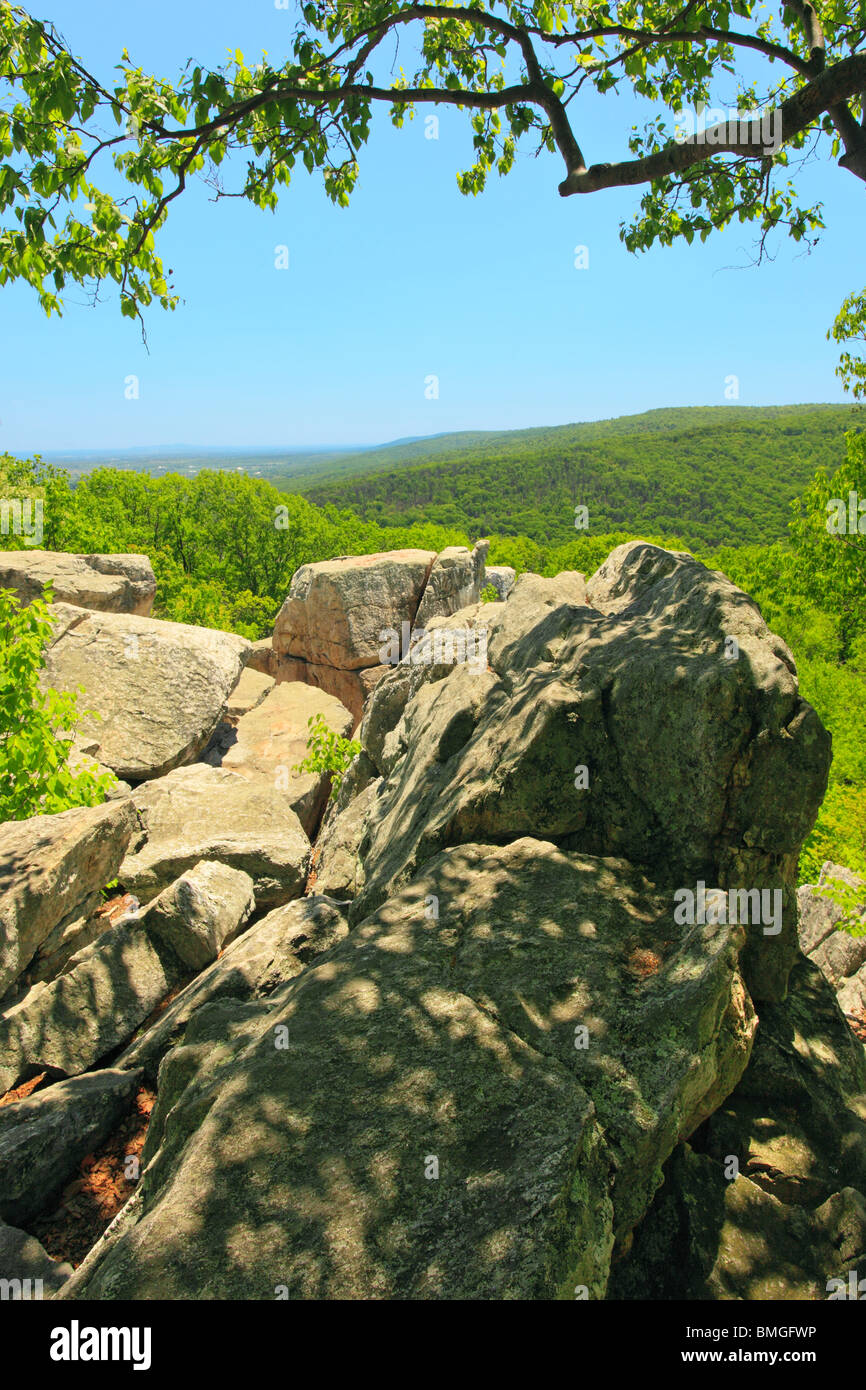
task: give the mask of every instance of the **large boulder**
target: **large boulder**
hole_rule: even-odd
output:
[[[138,920],[111,929],[68,960],[62,973],[51,983],[37,983],[23,998],[0,1015],[0,1094],[30,1076],[45,1072],[74,1076],[90,1069],[127,1041],[146,1017],[189,977],[189,968],[160,940],[150,935]]]
[[[222,1000],[196,1010],[180,1045],[163,1060],[137,1197],[77,1272],[63,1296],[81,1298],[203,1297],[410,1298],[574,1297],[576,1289],[603,1296],[613,1247],[643,1215],[674,1145],[712,1111],[735,1085],[747,1063],[755,1020],[737,968],[741,927],[672,928],[666,897],[621,861],[602,862],[526,838],[506,847],[468,845],[445,852],[412,884],[261,1005]]]
[[[737,1088],[684,1147],[677,1150],[666,1170],[666,1178],[625,1259],[617,1265],[608,1293],[611,1298],[656,1299],[826,1299],[839,1278],[847,1286],[848,1272],[866,1261],[866,1054],[844,1021],[829,984],[817,967],[801,958],[792,970],[790,992],[784,1003],[764,1005],[750,1062]]]
[[[346,557],[302,566],[293,577],[288,596],[276,620],[272,647],[277,654],[291,656],[312,663],[353,670],[382,664],[383,632],[414,621],[428,576],[436,557],[434,551],[402,550],[355,557]]]
[[[132,799],[143,829],[118,871],[122,884],[145,904],[201,860],[216,860],[248,874],[253,881],[257,907],[278,905],[304,893],[311,845],[299,821],[282,792],[227,770],[198,763],[138,786]]]
[[[0,552],[0,588],[13,589],[24,604],[43,596],[47,587],[51,585],[54,601],[87,609],[148,617],[151,613],[156,589],[156,581],[149,558],[135,554],[78,554],[29,549]]]
[[[320,895],[302,898],[275,909],[226,947],[217,960],[181,990],[155,1020],[145,1024],[118,1059],[118,1066],[143,1068],[148,1079],[155,1083],[160,1061],[169,1048],[181,1041],[187,1024],[198,1009],[222,999],[248,1000],[265,999],[302,972],[309,964],[347,935],[346,905]]]
[[[309,837],[314,837],[329,792],[330,780],[327,773],[293,771],[306,757],[311,721],[321,714],[332,733],[344,737],[350,734],[354,721],[349,711],[334,697],[301,682],[286,682],[274,686],[260,703],[238,719],[234,741],[220,759],[220,765],[244,778],[282,791]]]
[[[141,918],[148,932],[164,941],[190,969],[196,972],[205,969],[242,930],[255,907],[253,881],[247,873],[219,862],[201,862],[185,873],[155,898]]]
[[[60,1191],[77,1170],[82,1159],[96,1151],[130,1110],[142,1076],[141,1071],[114,1068],[81,1075],[59,1082],[0,1109],[0,1218],[13,1224],[27,1224],[42,1213],[51,1210]]]
[[[56,622],[43,677],[45,685],[60,690],[83,689],[79,707],[86,712],[77,729],[77,738],[96,759],[131,783],[158,776],[194,759],[207,744],[224,711],[228,697],[238,682],[250,645],[243,637],[204,628],[124,614],[96,613],[59,603],[52,610]]]
[[[448,547],[437,555],[428,578],[415,619],[415,625],[424,629],[431,618],[448,616],[479,601],[485,582],[485,565],[490,542],[486,540],[479,540],[471,551],[463,546]]]
[[[813,709],[799,695],[793,659],[780,639],[770,632],[753,602],[725,578],[692,559],[636,541],[614,551],[588,586],[577,573],[550,580],[521,575],[506,604],[482,604],[446,621],[484,628],[487,663],[437,664],[436,656],[402,663],[378,685],[361,727],[361,744],[388,781],[370,808],[361,853],[365,883],[352,914],[363,917],[409,880],[427,859],[446,846],[475,838],[495,842],[525,833],[550,838],[593,855],[621,855],[688,894],[697,913],[701,888],[758,893],[762,918],[750,921],[745,952],[750,988],[758,998],[782,998],[797,946],[795,881],[798,851],[816,818],[830,766],[830,738]]]
[[[85,807],[0,825],[0,1000],[20,978],[41,947],[53,937],[61,938],[67,925],[95,910],[101,901],[101,889],[116,875],[136,825],[135,811],[129,799],[95,807]]]

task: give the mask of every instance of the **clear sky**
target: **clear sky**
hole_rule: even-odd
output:
[[[32,294],[18,286],[0,289],[0,448],[18,452],[167,445],[288,448],[328,444],[361,444],[460,429],[506,429],[601,418],[672,405],[725,404],[725,378],[738,376],[741,405],[843,400],[834,370],[839,350],[824,337],[844,295],[863,286],[864,186],[829,163],[812,165],[802,183],[808,197],[824,199],[828,230],[811,256],[783,241],[773,262],[752,269],[752,230],[738,226],[706,243],[630,256],[618,239],[618,225],[638,200],[628,189],[562,199],[556,191],[564,170],[558,156],[522,157],[506,180],[494,177],[481,197],[463,198],[454,174],[471,162],[467,116],[442,108],[438,141],[424,138],[424,111],[396,132],[382,112],[361,155],[361,178],[349,210],[335,208],[301,167],[274,216],[234,199],[214,205],[205,186],[195,186],[174,204],[160,246],[183,300],[175,312],[148,311],[149,353],[113,296],[94,310],[72,289],[63,320],[46,320]],[[215,66],[235,47],[253,61],[264,47],[275,60],[284,50],[297,13],[275,9],[274,0],[152,0],[134,7],[111,0],[30,0],[34,14],[54,20],[74,51],[108,83],[125,44],[136,62],[164,77],[175,78],[188,57]],[[624,156],[632,103],[592,98],[578,111],[578,134],[589,163]],[[130,373],[140,377],[140,399],[126,400],[123,383]],[[289,246],[289,270],[275,269],[275,246]],[[576,245],[589,248],[589,269],[574,268]],[[439,399],[425,398],[425,379],[439,377]]]

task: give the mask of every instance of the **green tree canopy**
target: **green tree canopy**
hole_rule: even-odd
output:
[[[225,67],[211,71],[191,61],[174,81],[146,73],[124,50],[115,80],[102,79],[70,51],[52,25],[0,0],[0,207],[0,282],[21,278],[36,290],[46,312],[59,311],[66,284],[118,283],[122,313],[135,319],[153,299],[170,308],[177,302],[154,241],[174,202],[196,175],[211,183],[218,197],[240,194],[260,207],[273,209],[297,162],[321,173],[328,197],[345,205],[355,184],[375,105],[384,104],[398,127],[418,106],[451,105],[465,112],[473,130],[474,162],[457,176],[464,193],[480,193],[491,171],[508,174],[519,146],[559,153],[563,174],[557,190],[566,197],[614,187],[642,188],[636,216],[620,232],[630,250],[706,236],[736,219],[756,223],[761,244],[777,228],[799,241],[815,238],[822,224],[820,206],[801,206],[790,167],[818,154],[866,182],[864,10],[862,0],[786,0],[776,19],[756,0],[622,0],[618,4],[547,0],[483,0],[418,4],[387,0],[314,0],[300,4],[288,55],[248,63],[239,49]],[[602,130],[605,148],[619,138],[621,154],[614,162],[591,162],[599,124],[589,130],[580,96],[591,89],[610,98],[610,127]],[[627,89],[647,106],[642,131],[626,124],[614,98]],[[767,120],[738,121],[712,108],[723,83],[736,100],[735,113],[768,112]],[[237,190],[222,186],[223,162],[235,150],[246,155],[246,171]],[[119,172],[127,197],[106,190],[113,187]]]

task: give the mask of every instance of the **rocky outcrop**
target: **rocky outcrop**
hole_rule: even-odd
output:
[[[822,866],[817,885],[802,885],[798,891],[800,945],[803,952],[817,964],[837,993],[840,1006],[861,1030],[861,1036],[866,1035],[866,886],[861,878],[843,866],[827,861]]]
[[[60,1192],[75,1173],[82,1159],[96,1150],[130,1108],[141,1077],[141,1071],[113,1068],[57,1082],[16,1103],[0,1108],[0,1217],[11,1224],[27,1224],[44,1212],[51,1210]]]
[[[52,936],[61,937],[69,924],[95,910],[101,901],[101,888],[115,876],[129,844],[136,821],[132,804],[127,800],[92,808],[77,808],[56,815],[38,816],[0,826],[0,1000],[20,978],[39,950]]]
[[[351,732],[354,721],[348,710],[334,697],[301,682],[288,682],[274,686],[257,706],[238,719],[233,742],[219,758],[219,766],[246,779],[282,792],[309,837],[314,837],[330,790],[330,779],[326,773],[313,772],[301,773],[294,770],[306,758],[311,719],[321,715],[333,733],[345,737]]]
[[[273,648],[277,655],[297,658],[309,663],[350,670],[381,665],[382,631],[414,620],[427,579],[436,557],[435,551],[405,550],[331,560],[303,566],[293,576],[289,594],[275,622]]]
[[[797,850],[812,826],[826,785],[831,742],[813,709],[799,696],[793,660],[781,640],[770,633],[752,601],[726,579],[692,560],[637,541],[616,549],[587,587],[580,575],[521,576],[506,604],[482,604],[454,618],[485,632],[487,665],[404,663],[377,687],[361,728],[361,745],[388,781],[368,813],[362,857],[366,884],[352,912],[362,917],[410,879],[424,861],[445,846],[472,838],[496,843],[519,834],[536,834],[593,855],[616,854],[665,877],[674,891],[691,892],[696,912],[700,884],[713,889],[767,893],[756,909],[753,897],[738,907],[778,915],[749,925],[744,956],[754,997],[781,999],[797,948],[795,881]]]
[[[196,1011],[181,1045],[164,1060],[136,1206],[76,1274],[75,1297],[176,1297],[193,1277],[201,1297],[266,1297],[282,1285],[291,1297],[568,1297],[582,1284],[597,1298],[604,1292],[613,1242],[642,1212],[674,1143],[715,1108],[747,1064],[754,1019],[736,967],[740,928],[704,928],[672,944],[665,900],[623,864],[596,862],[530,839],[499,850],[470,845],[442,854],[422,876],[263,1005],[230,1015]],[[260,1179],[252,1184],[231,1135],[259,1133]],[[332,1260],[335,1239],[352,1257]]]
[[[54,602],[100,611],[149,617],[152,609],[156,588],[156,581],[149,558],[135,554],[92,554],[82,555],[33,549],[0,552],[0,587],[14,590],[24,604],[43,596],[50,585]]]
[[[96,759],[129,783],[157,777],[193,759],[205,748],[222,715],[229,695],[237,684],[250,644],[241,637],[207,629],[124,614],[96,613],[65,605],[54,606],[55,630],[47,655],[44,684],[58,690],[84,689],[78,707],[85,712],[76,734]]]
[[[817,967],[798,956],[794,867],[826,786],[830,737],[799,694],[794,661],[745,594],[689,557],[635,542],[615,550],[596,575],[520,576],[507,598],[417,620],[424,584],[444,608],[463,594],[460,557],[409,594],[416,639],[367,700],[358,755],[325,816],[314,851],[273,775],[289,730],[276,727],[293,694],[285,680],[234,721],[239,774],[200,761],[141,784],[131,797],[140,826],[118,876],[146,909],[105,932],[5,1014],[26,1035],[18,1053],[33,1070],[113,1065],[158,1082],[136,1192],[57,1298],[634,1298],[636,1288],[685,1288],[695,1297],[800,1297],[866,1229],[866,1059]],[[344,605],[331,655],[364,652],[364,624],[383,613],[392,571],[373,556],[370,604],[352,561],[296,588],[310,664],[320,664],[339,624],[314,632],[310,613]],[[813,1242],[799,1272],[790,1270],[792,1240]],[[136,986],[111,998],[113,962]]]
[[[253,882],[257,907],[276,906],[302,894],[309,866],[310,844],[299,821],[281,791],[248,780],[228,770],[195,764],[139,786],[132,799],[143,829],[118,871],[122,882],[145,905],[199,861],[218,861],[248,874]]]
[[[429,575],[415,618],[415,626],[424,628],[433,617],[446,617],[479,601],[485,582],[485,566],[490,544],[488,540],[477,541],[472,551],[462,546],[448,547],[437,555]]]
[[[784,1003],[764,1005],[751,1059],[737,1089],[669,1163],[664,1181],[626,1259],[616,1266],[608,1296],[635,1299],[826,1299],[866,1258],[866,1057],[861,1044],[851,1033],[819,968],[801,958],[792,973],[790,994]]]

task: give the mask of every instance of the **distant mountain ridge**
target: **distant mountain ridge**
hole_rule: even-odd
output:
[[[365,520],[401,526],[422,520],[465,529],[469,534],[525,535],[538,542],[559,543],[574,537],[575,506],[587,506],[592,533],[619,532],[677,535],[693,545],[768,543],[785,536],[791,504],[820,466],[834,471],[844,456],[844,431],[862,426],[854,408],[845,405],[670,407],[598,422],[502,432],[462,432],[323,461],[314,474],[273,475],[275,486],[300,493],[316,504],[349,508]]]

